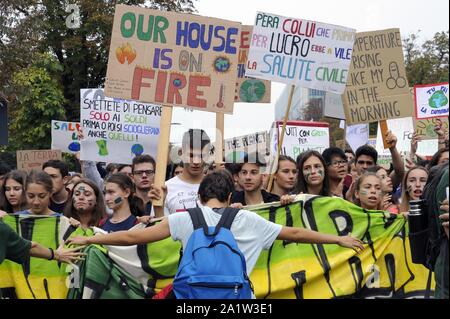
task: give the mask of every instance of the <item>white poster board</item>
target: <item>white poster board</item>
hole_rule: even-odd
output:
[[[242,163],[244,158],[246,154],[257,154],[258,158],[264,158],[269,151],[269,137],[267,132],[257,132],[255,133],[228,139],[224,140],[225,162],[230,163]]]
[[[67,153],[75,153],[80,151],[80,144],[78,140],[78,131],[80,127],[80,123],[76,122],[71,122],[52,120],[51,127],[51,134],[52,140],[51,145],[51,149],[58,150]]]
[[[81,89],[80,92],[80,121],[83,129],[84,139],[81,143],[81,160],[87,160],[125,164],[131,164],[134,156],[144,154],[148,154],[152,156],[156,159],[160,130],[161,110],[161,106],[129,100],[116,99],[104,97],[103,89]]]
[[[361,146],[367,144],[369,140],[369,124],[356,124],[358,125],[347,126],[346,129],[346,140],[354,152]]]
[[[414,86],[415,106],[415,117],[418,119],[423,119],[440,117],[444,117],[449,115],[449,85],[447,81],[446,83],[442,83],[425,85],[420,85]]]

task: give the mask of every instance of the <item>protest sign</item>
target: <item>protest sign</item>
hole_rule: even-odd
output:
[[[70,153],[75,153],[80,151],[80,144],[78,140],[78,131],[80,127],[80,123],[76,122],[69,122],[52,120],[51,127],[51,134],[52,140],[51,145],[51,149],[58,149],[63,152]]]
[[[245,76],[246,67],[247,63],[253,26],[242,25],[240,36],[240,42],[238,58],[238,78],[236,86],[236,93],[235,102],[256,103],[271,103],[271,82],[266,80],[254,79]]]
[[[352,58],[347,86],[343,96],[344,109],[346,115],[347,125],[375,122],[388,119],[407,117],[413,116],[413,103],[408,84],[404,64],[401,35],[398,28],[378,31],[357,33]]]
[[[294,160],[302,153],[309,150],[315,150],[322,154],[324,149],[329,147],[329,123],[313,122],[289,121],[286,126],[286,130],[280,154],[292,157]],[[271,142],[271,151],[276,154],[278,147],[278,142],[280,138],[283,122],[280,121],[275,123],[277,129],[275,129],[275,137]]]
[[[441,118],[418,119],[414,118],[414,125],[416,132],[420,137],[423,140],[439,139],[434,129],[438,122],[442,123],[442,127],[444,131],[448,132],[449,130],[449,122],[448,117],[443,117]]]
[[[338,119],[345,120],[345,116],[344,107],[342,101],[342,97],[341,95],[329,92],[326,92],[325,96],[324,109],[324,116]]]
[[[81,143],[81,152],[80,156],[81,160],[86,160],[117,163],[124,164],[131,164],[133,157],[137,155],[148,154],[152,156],[156,159],[157,155],[157,146],[159,141],[160,131],[161,106],[152,104],[148,104],[130,100],[115,99],[104,97],[102,89],[80,89],[80,105],[81,109],[80,114],[80,121],[83,129],[84,139]]]
[[[252,134],[226,139],[224,143],[225,153],[225,162],[230,163],[242,163],[246,154],[254,154],[258,156],[258,158],[264,158],[269,151],[269,137],[267,132],[258,132]]]
[[[392,131],[396,135],[397,139],[397,143],[396,148],[401,154],[405,154],[410,152],[411,146],[411,140],[413,136],[414,130],[413,122],[413,118],[409,117],[399,119],[387,120],[388,129]],[[417,154],[424,156],[432,156],[438,149],[437,140],[425,140],[418,143],[418,147]],[[379,125],[378,129],[376,143],[376,148],[379,155],[385,155],[390,156],[390,151],[384,148],[381,133],[381,129]]]
[[[19,150],[16,152],[17,160],[17,169],[20,170],[30,171],[34,169],[41,170],[44,163],[50,160],[62,160],[62,155],[61,150]]]
[[[237,75],[240,23],[188,14],[147,9],[134,6],[116,5],[105,87],[105,96],[172,106],[176,105],[199,109],[206,111],[232,114],[234,101]]]
[[[262,12],[257,12],[251,42],[246,74],[247,76],[276,81],[308,88],[333,92],[342,94],[345,89],[355,36],[355,30],[339,26],[301,19],[290,18]]]
[[[6,100],[0,96],[0,145],[7,145],[8,143],[8,119],[7,114],[8,116],[7,107],[8,104]]]
[[[367,144],[367,143],[369,139],[369,124],[356,124],[358,125],[347,126],[346,129],[346,140],[354,152],[361,146]]]
[[[444,83],[433,84],[423,85],[418,85],[414,86],[415,106],[415,117],[418,119],[423,119],[440,117],[449,116],[449,86],[448,82]]]

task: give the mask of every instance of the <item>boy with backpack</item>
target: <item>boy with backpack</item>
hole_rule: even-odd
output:
[[[253,212],[228,208],[230,200],[234,187],[231,178],[223,172],[212,172],[205,177],[199,187],[199,195],[202,209],[191,209],[186,213],[173,214],[163,219],[161,223],[154,226],[138,230],[117,232],[112,234],[89,237],[75,237],[70,240],[73,244],[80,244],[130,245],[148,243],[164,239],[170,236],[174,239],[182,241],[184,253],[173,286],[176,297],[180,299],[210,298],[217,299],[249,299],[253,296],[247,274],[251,273],[263,249],[269,249],[276,239],[285,240],[301,243],[336,244],[353,249],[358,252],[363,249],[362,241],[353,237],[323,234],[303,228],[287,227],[270,222]]]

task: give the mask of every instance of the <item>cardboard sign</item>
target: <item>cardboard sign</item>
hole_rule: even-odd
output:
[[[44,163],[50,160],[62,160],[62,155],[61,150],[19,150],[16,152],[17,158],[17,169],[20,170],[30,171],[34,169],[41,170]]]
[[[84,139],[81,143],[81,151],[80,156],[81,160],[86,160],[124,164],[131,164],[133,159],[136,155],[147,154],[153,156],[156,160],[160,132],[161,106],[150,104],[146,104],[135,101],[108,98],[103,96],[103,89],[81,89],[80,92],[80,120],[83,130]]]
[[[348,125],[375,122],[388,119],[409,117],[413,116],[412,98],[410,93],[404,65],[401,34],[398,28],[379,31],[357,33],[353,53],[352,62],[345,92],[343,96],[343,100],[347,123]]]
[[[329,123],[315,122],[289,121],[286,126],[286,131],[283,142],[283,145],[281,149],[281,155],[286,155],[292,157],[295,161],[301,153],[310,150],[315,150],[321,153],[327,148],[329,147]],[[283,122],[280,121],[276,123],[277,130],[275,130],[276,136],[271,142],[271,149],[272,153],[276,154],[278,145],[279,137],[281,133]]]
[[[51,149],[58,149],[66,153],[75,153],[81,150],[80,144],[78,140],[78,131],[80,127],[80,123],[76,122],[69,122],[52,120],[51,127],[51,137],[52,135]]]
[[[271,82],[266,80],[254,79],[245,76],[245,74],[252,34],[253,26],[242,25],[240,36],[240,42],[238,60],[238,78],[236,86],[236,91],[235,102],[256,103],[271,103]]]
[[[415,117],[418,119],[423,119],[440,117],[449,116],[449,86],[448,82],[444,83],[425,85],[420,85],[414,86],[415,106]]]
[[[296,85],[303,87],[342,94],[345,88],[352,54],[352,50],[355,37],[355,30],[339,26],[301,19],[289,18],[268,13],[258,12],[256,18],[253,31],[246,74],[248,76]]]
[[[134,6],[116,5],[105,87],[105,96],[168,105],[177,105],[211,112],[232,113],[235,95],[238,59],[240,23],[194,15],[146,9]]]
[[[443,117],[441,118],[419,119],[414,118],[414,125],[416,133],[420,136],[422,140],[425,140],[438,139],[438,137],[434,130],[435,125],[440,121],[441,121],[443,130],[447,132],[449,131],[449,122],[448,117]]]
[[[225,158],[225,162],[230,163],[242,163],[246,154],[257,154],[258,157],[264,158],[269,151],[270,144],[269,139],[267,132],[258,132],[256,133],[224,140]]]
[[[411,140],[413,136],[414,130],[413,122],[413,118],[409,117],[410,118],[404,118],[391,120],[387,120],[388,129],[392,131],[396,135],[397,139],[397,143],[396,148],[401,154],[405,154],[410,152],[411,146]],[[437,140],[426,140],[418,143],[418,147],[417,154],[424,156],[432,156],[438,149]],[[379,155],[390,155],[390,151],[384,148],[382,139],[380,125],[378,128],[376,143],[376,148]]]
[[[7,105],[8,105],[6,100],[1,97],[0,98],[0,145],[7,145],[8,143],[8,128]]]

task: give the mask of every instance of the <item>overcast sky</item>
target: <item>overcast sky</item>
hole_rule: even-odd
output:
[[[395,28],[399,28],[403,37],[420,30],[420,41],[431,39],[436,32],[449,30],[449,0],[410,0],[406,1],[382,0],[363,1],[359,0],[315,0],[311,1],[299,0],[199,0],[194,2],[199,15],[236,21],[245,24],[253,25],[257,11],[310,20],[353,28],[359,32]],[[270,104],[259,104],[235,103],[233,115],[225,115],[225,138],[232,137],[269,129],[274,119],[274,105],[285,85],[280,83],[272,83],[272,98]],[[172,127],[171,142],[179,142],[183,131],[188,128],[204,128],[213,140],[215,139],[215,114],[197,111],[192,112],[179,108],[174,108],[172,123],[182,123],[182,125],[174,124]]]

